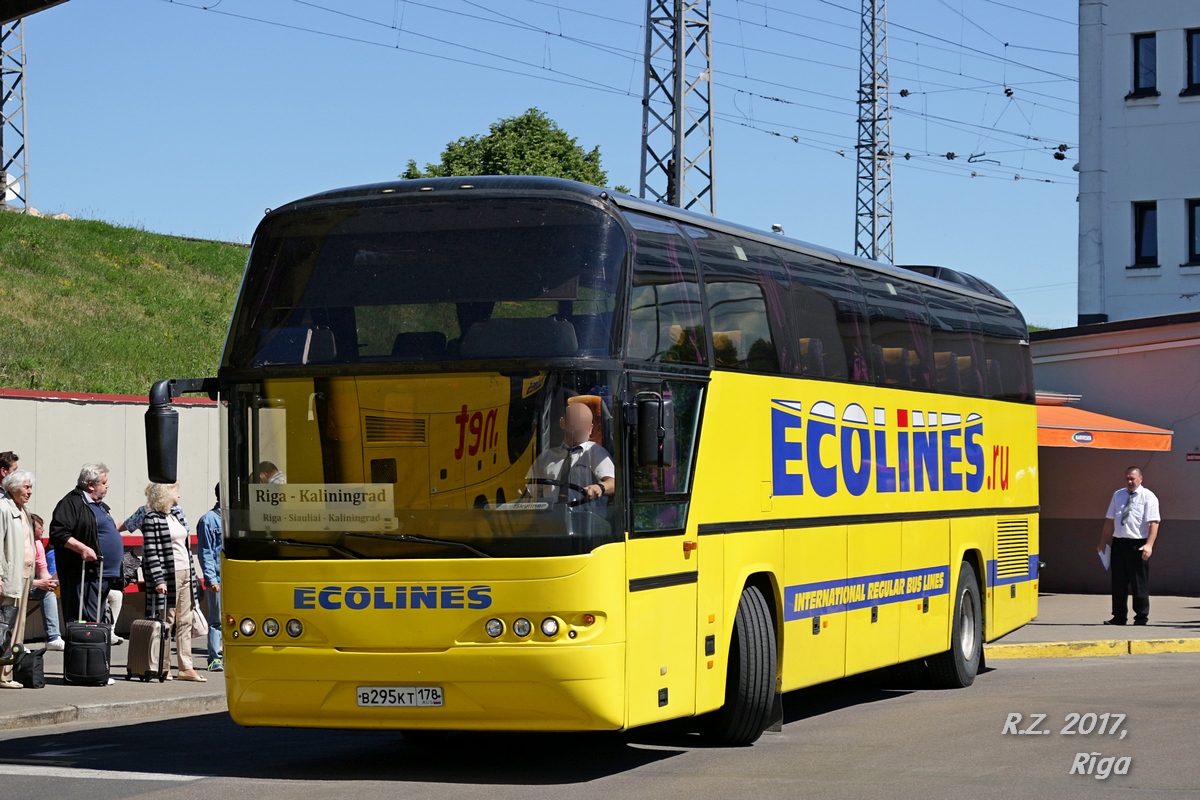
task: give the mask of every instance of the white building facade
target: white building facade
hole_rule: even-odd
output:
[[[1200,0],[1080,0],[1079,17],[1080,132],[1079,255],[1078,309],[1080,325],[1200,310]]]

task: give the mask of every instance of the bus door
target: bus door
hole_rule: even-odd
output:
[[[697,653],[697,585],[702,557],[695,536],[686,536],[694,451],[703,393],[703,385],[686,381],[632,378],[629,408],[636,407],[638,416],[625,449],[631,486],[631,519],[626,550],[628,587],[627,668],[628,725],[637,725],[694,714]],[[661,446],[661,462],[653,451]]]

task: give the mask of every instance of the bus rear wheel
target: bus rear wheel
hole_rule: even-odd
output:
[[[965,688],[972,684],[981,664],[983,631],[979,584],[974,571],[968,563],[961,563],[954,606],[950,649],[927,660],[933,683],[940,688]]]
[[[758,587],[748,586],[743,590],[736,614],[729,652],[724,705],[713,716],[709,737],[715,744],[727,746],[748,746],[757,740],[769,724],[775,700],[777,677],[777,646],[774,626],[769,607]]]

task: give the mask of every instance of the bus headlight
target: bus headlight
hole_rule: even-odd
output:
[[[497,638],[503,634],[504,630],[504,623],[499,619],[494,618],[487,621],[485,625],[485,631],[490,638]]]
[[[267,618],[263,624],[263,633],[269,637],[274,637],[279,633],[280,629],[279,623],[274,618]]]
[[[257,629],[256,624],[251,618],[246,618],[241,621],[239,628],[242,635],[249,637],[253,635]]]
[[[518,618],[513,624],[513,632],[519,637],[524,638],[530,635],[532,628],[530,621],[524,618]]]
[[[541,632],[547,637],[552,637],[556,636],[559,630],[559,623],[554,617],[548,617],[541,622]]]
[[[290,619],[286,624],[286,633],[293,638],[297,638],[303,633],[303,625],[298,619]]]

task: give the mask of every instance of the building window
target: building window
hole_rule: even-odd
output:
[[[1125,99],[1160,95],[1156,87],[1156,33],[1134,34],[1133,39],[1134,58],[1133,63],[1133,90]]]
[[[1200,266],[1200,199],[1193,199],[1188,201],[1188,266]]]
[[[1181,96],[1200,95],[1200,29],[1193,29],[1185,32],[1187,57],[1186,70],[1186,87],[1180,92]]]
[[[1134,267],[1147,267],[1158,266],[1157,229],[1157,207],[1155,202],[1133,203],[1135,230],[1135,235],[1134,239],[1135,251]]]

